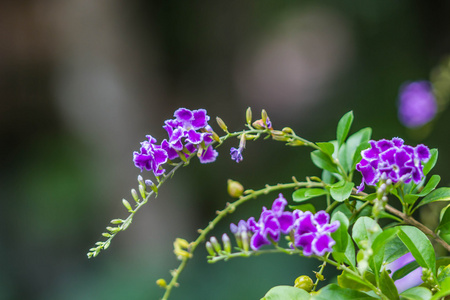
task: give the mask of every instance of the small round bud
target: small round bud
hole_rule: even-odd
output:
[[[145,185],[150,186],[150,188],[153,184],[154,183],[150,180],[149,179],[145,180]]]
[[[309,293],[312,289],[314,285],[313,281],[309,276],[303,275],[301,276],[300,276],[295,280],[294,287],[296,287],[304,290]]]
[[[134,189],[132,189],[131,192],[133,198],[137,203],[139,200],[138,195],[136,190]]]
[[[228,178],[227,185],[227,190],[229,195],[234,198],[238,198],[243,194],[244,188],[239,182],[229,179]]]
[[[168,287],[167,286],[167,282],[163,279],[161,278],[157,280],[156,283],[159,287],[164,288]]]
[[[285,127],[281,130],[285,133],[288,134],[292,134],[295,132],[289,127]]]

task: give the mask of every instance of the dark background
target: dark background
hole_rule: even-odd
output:
[[[179,107],[206,108],[213,121],[219,115],[233,131],[242,129],[245,122],[245,109],[251,105],[256,116],[263,107],[267,110],[275,128],[290,126],[300,135],[315,142],[334,139],[337,121],[346,111],[353,110],[355,115],[353,130],[368,126],[374,128],[373,139],[402,137],[410,144],[424,143],[441,151],[436,173],[441,173],[442,185],[449,185],[448,131],[449,121],[444,110],[426,134],[402,127],[397,118],[396,104],[399,87],[404,81],[430,79],[430,73],[450,52],[450,6],[448,1],[292,1],[284,0],[246,1],[28,0],[0,2],[0,221],[0,299],[158,299],[164,292],[154,284],[159,277],[170,279],[169,270],[177,266],[172,244],[176,237],[196,239],[196,229],[204,227],[227,202],[226,181],[229,177],[239,181],[247,188],[259,189],[267,183],[287,182],[294,174],[298,179],[321,173],[309,162],[309,149],[286,147],[270,140],[248,143],[243,162],[236,164],[230,160],[228,147],[239,145],[237,139],[220,148],[219,158],[214,164],[202,165],[194,161],[163,186],[159,197],[140,210],[129,229],[115,238],[110,248],[89,261],[85,254],[101,236],[110,219],[127,217],[120,199],[131,199],[129,190],[137,185],[138,169],[133,166],[132,154],[148,133],[162,140],[166,134],[161,125]],[[271,286],[292,283],[298,275],[312,275],[319,263],[313,260],[282,256],[270,256],[207,264],[201,247],[180,278],[181,287],[173,291],[173,299],[260,299]],[[262,204],[268,206],[277,197],[273,194],[254,201],[224,221],[214,232],[217,236],[228,231],[228,224],[260,213]],[[214,121],[209,123],[220,132]],[[289,190],[284,196],[291,201]]]

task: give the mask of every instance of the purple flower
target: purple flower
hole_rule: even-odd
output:
[[[422,276],[422,267],[419,267],[414,270],[405,276],[395,281],[394,283],[397,288],[398,292],[401,293],[406,290],[413,287],[417,286],[423,283]],[[412,254],[409,252],[392,262],[386,265],[386,269],[391,271],[391,278],[393,273],[415,260]]]
[[[239,147],[238,149],[234,147],[233,146],[230,150],[231,159],[235,161],[238,163],[243,160],[243,158],[242,153],[243,149]]]
[[[249,218],[247,222],[241,220],[238,225],[230,224],[230,229],[238,238],[244,232],[252,233],[250,244],[251,248],[256,251],[261,247],[280,240],[281,234],[288,234],[293,231],[294,237],[294,245],[303,248],[303,254],[307,256],[314,254],[322,257],[326,252],[331,252],[335,241],[329,236],[332,232],[336,231],[340,224],[338,220],[330,224],[330,216],[324,211],[320,211],[314,215],[310,212],[303,212],[299,210],[294,210],[294,212],[284,211],[287,201],[280,192],[278,199],[274,201],[269,211],[265,206],[257,222],[254,217]]]
[[[294,221],[294,217],[292,212],[285,212],[284,209],[287,204],[286,200],[280,192],[279,197],[274,202],[270,211],[265,206],[257,223],[253,217],[252,217],[247,221],[248,227],[253,233],[250,244],[253,250],[258,250],[262,245],[271,244],[271,242],[278,242],[281,233],[287,234],[292,228]]]
[[[404,141],[400,138],[394,138],[391,140],[384,139],[377,141],[370,140],[371,147],[361,152],[362,158],[360,162],[356,165],[356,170],[362,173],[363,179],[357,190],[359,193],[364,189],[365,183],[372,186],[376,185],[381,179],[390,179],[394,183],[401,182],[409,183],[412,179],[416,183],[420,182],[424,175],[422,162],[427,162],[431,156],[429,149],[425,145],[421,144],[414,147],[404,145]]]
[[[163,174],[165,170],[160,166],[167,162],[168,156],[167,152],[159,145],[155,145],[156,141],[151,135],[147,135],[148,141],[141,142],[140,152],[133,152],[133,160],[136,166],[142,170],[154,171],[153,172],[155,176],[159,176]]]
[[[433,119],[437,112],[437,103],[432,91],[431,83],[427,81],[419,81],[415,82],[407,83],[400,88],[398,113],[400,121],[407,127],[413,128],[422,126]]]
[[[320,211],[313,215],[310,211],[304,212],[296,210],[294,213],[295,220],[294,227],[295,246],[303,248],[303,255],[308,256],[314,254],[322,257],[327,252],[331,252],[335,241],[330,236],[330,234],[336,231],[340,225],[339,221],[335,221],[329,225],[330,217],[325,211]]]
[[[168,140],[164,140],[161,146],[168,153],[168,157],[171,161],[181,155],[189,155],[181,151],[186,150],[191,153],[198,151],[199,155],[198,156],[201,163],[214,162],[219,153],[209,145],[213,142],[212,135],[212,130],[208,123],[210,117],[206,114],[206,110],[202,109],[192,111],[185,108],[181,108],[174,112],[175,119],[166,120],[163,127],[167,132],[169,136]]]

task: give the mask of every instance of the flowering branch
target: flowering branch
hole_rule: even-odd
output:
[[[234,212],[237,207],[251,199],[255,199],[259,196],[283,189],[289,189],[303,187],[324,187],[324,183],[317,183],[309,181],[307,182],[298,182],[295,178],[293,183],[281,184],[271,186],[267,184],[265,188],[256,191],[250,190],[246,191],[247,196],[241,196],[239,199],[232,203],[228,203],[224,209],[216,212],[218,215],[212,220],[206,228],[198,230],[200,234],[197,239],[189,244],[187,255],[181,256],[181,262],[177,269],[176,269],[171,272],[173,276],[169,284],[165,285],[166,290],[162,300],[168,299],[172,289],[178,285],[178,277],[185,267],[188,261],[192,256],[195,250],[200,243],[204,241],[205,238],[209,233],[226,215]]]

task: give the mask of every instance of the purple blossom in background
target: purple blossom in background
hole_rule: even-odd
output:
[[[431,156],[429,149],[425,145],[420,144],[415,147],[404,145],[404,141],[400,138],[394,138],[391,140],[384,139],[377,141],[370,140],[371,147],[361,152],[362,158],[360,162],[356,165],[356,170],[362,173],[363,179],[360,186],[358,187],[357,192],[361,192],[364,188],[366,184],[373,186],[377,184],[381,178],[386,179],[391,179],[394,184],[400,181],[408,183],[412,180],[416,183],[420,182],[424,175],[422,162],[427,162]]]
[[[133,152],[133,160],[136,166],[142,170],[154,171],[153,172],[155,176],[159,176],[163,174],[165,170],[160,167],[163,164],[167,162],[168,156],[166,151],[159,145],[155,145],[156,141],[151,135],[147,135],[148,141],[141,142],[140,152]]]
[[[407,83],[400,88],[399,97],[398,112],[400,121],[407,127],[413,128],[422,126],[433,119],[437,112],[437,103],[432,91],[432,86],[430,82],[426,81],[419,81],[415,82]]]
[[[327,252],[331,252],[335,241],[330,236],[330,234],[336,231],[340,225],[339,221],[335,221],[330,224],[330,215],[324,211],[320,211],[313,215],[310,211],[304,212],[297,210],[293,212],[295,217],[294,228],[295,246],[303,248],[303,255],[308,256],[314,254],[322,257]]]
[[[278,198],[274,201],[270,211],[265,206],[257,222],[254,217],[249,218],[247,222],[241,220],[238,225],[231,224],[230,229],[235,235],[241,232],[246,231],[253,233],[250,243],[251,248],[256,252],[262,245],[267,245],[280,240],[281,234],[288,234],[292,231],[294,234],[294,245],[303,248],[303,254],[307,256],[314,254],[322,257],[326,252],[331,252],[335,241],[329,236],[332,232],[336,231],[339,226],[339,221],[335,221],[330,224],[330,216],[324,211],[320,211],[314,215],[310,212],[303,212],[299,210],[295,210],[291,212],[283,210],[288,203],[281,193]]]
[[[413,287],[417,286],[423,283],[422,276],[422,271],[423,271],[422,267],[419,267],[414,270],[405,276],[395,281],[394,283],[397,288],[398,292],[401,293],[406,290]],[[412,254],[409,252],[396,260],[386,265],[386,269],[391,271],[390,275],[392,278],[393,273],[415,260]]]

